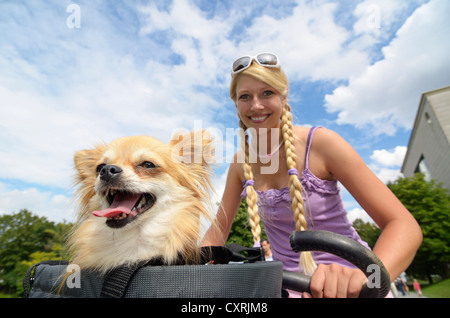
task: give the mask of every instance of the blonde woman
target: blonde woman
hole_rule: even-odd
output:
[[[264,224],[272,249],[273,259],[282,262],[285,270],[311,273],[311,294],[304,293],[302,297],[357,297],[366,279],[364,273],[347,262],[330,254],[315,252],[303,252],[300,257],[290,249],[289,236],[292,231],[315,230],[328,230],[350,237],[366,246],[348,220],[338,188],[338,181],[346,188],[383,231],[373,251],[385,265],[391,277],[395,278],[409,266],[423,237],[420,228],[413,217],[386,186],[374,175],[350,145],[337,134],[325,128],[312,128],[293,126],[288,96],[288,81],[280,66],[278,57],[271,53],[260,53],[254,57],[246,56],[237,59],[232,66],[232,79],[230,87],[230,97],[234,101],[242,132],[242,147],[230,165],[221,205],[217,215],[218,228],[210,228],[202,242],[203,246],[225,244],[242,197],[246,198],[253,237],[256,244],[260,239],[260,220]]]

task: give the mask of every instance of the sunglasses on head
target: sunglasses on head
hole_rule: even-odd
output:
[[[271,53],[260,53],[255,56],[244,56],[239,58],[232,64],[231,71],[232,76],[245,70],[251,65],[253,60],[254,60],[260,65],[264,67],[280,67],[280,63],[279,59],[275,54]]]

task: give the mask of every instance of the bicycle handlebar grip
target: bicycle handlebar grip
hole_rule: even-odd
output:
[[[291,233],[290,240],[291,247],[295,252],[310,251],[320,251],[330,253],[342,258],[348,261],[364,272],[365,276],[370,278],[374,269],[380,276],[375,278],[375,282],[372,287],[366,283],[361,290],[359,298],[382,298],[386,296],[390,289],[390,276],[385,267],[375,254],[369,249],[349,238],[333,232],[325,231],[295,231]],[[310,292],[309,287],[310,277],[297,273],[284,271],[283,276],[283,287],[294,290]]]

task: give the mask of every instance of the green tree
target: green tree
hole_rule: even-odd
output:
[[[252,247],[254,243],[248,218],[247,205],[245,200],[242,200],[239,208],[236,215],[228,237],[227,244],[235,243],[244,246],[248,247]],[[261,239],[265,238],[266,236],[264,227],[261,222]]]
[[[363,241],[367,242],[369,246],[373,249],[377,240],[381,233],[381,229],[375,224],[368,222],[364,222],[364,221],[360,219],[356,219],[353,223],[353,225]]]
[[[67,224],[57,225],[53,222],[49,221],[44,217],[39,217],[33,214],[29,211],[24,209],[19,212],[14,214],[0,216],[0,287],[10,293],[14,292],[18,283],[26,272],[20,273],[23,268],[21,265],[23,261],[33,261],[33,253],[40,252],[42,257],[48,256],[62,258],[63,249],[63,241],[64,233],[71,225]],[[35,258],[40,256],[34,253]]]
[[[410,268],[410,270],[417,274],[426,275],[432,284],[431,274],[439,274],[444,276],[448,276],[447,269],[450,262],[450,247],[448,243],[450,240],[450,222],[449,218],[450,210],[450,194],[442,185],[435,180],[426,181],[423,175],[419,173],[413,177],[407,178],[400,178],[393,183],[387,185],[412,214],[420,225],[423,233],[423,241]]]

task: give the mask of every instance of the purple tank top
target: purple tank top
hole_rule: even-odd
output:
[[[347,213],[343,205],[342,199],[337,181],[322,180],[316,177],[309,169],[309,156],[312,138],[317,127],[313,127],[309,132],[305,158],[305,168],[299,179],[303,187],[303,196],[308,230],[325,230],[337,233],[352,238],[368,248],[367,243],[361,240],[358,234],[347,217]],[[299,254],[291,250],[289,236],[295,228],[289,187],[280,189],[272,189],[265,191],[256,191],[258,195],[257,203],[259,208],[259,214],[265,228],[272,249],[273,259],[282,262],[285,270],[294,271],[299,271]],[[348,262],[334,255],[322,252],[312,252],[317,264],[328,264],[335,263],[350,267],[356,267]],[[240,196],[246,197],[245,189]]]

